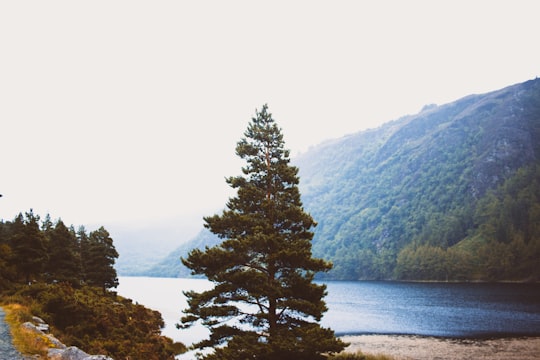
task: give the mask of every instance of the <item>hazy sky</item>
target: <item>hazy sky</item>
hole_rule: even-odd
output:
[[[68,224],[127,222],[140,226],[160,218],[197,219],[221,209],[230,193],[223,177],[240,174],[241,163],[233,151],[255,111],[266,102],[285,136],[286,145],[296,154],[326,139],[340,137],[420,110],[424,104],[449,102],[472,93],[482,93],[534,78],[540,74],[538,1],[107,1],[65,1],[0,1],[0,107],[1,135],[0,218],[11,220],[19,212],[33,208],[35,212],[63,218]]]

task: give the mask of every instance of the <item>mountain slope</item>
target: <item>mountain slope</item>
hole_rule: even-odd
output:
[[[161,277],[190,277],[190,270],[181,263],[180,259],[182,257],[186,257],[190,250],[197,248],[203,249],[206,245],[210,247],[216,245],[220,242],[219,238],[206,229],[202,229],[193,239],[181,245],[160,261],[148,270],[143,272],[142,275],[146,276]]]
[[[319,147],[296,161],[300,171],[304,205],[319,222],[314,240],[314,254],[334,261],[335,269],[331,276],[335,278],[393,278],[398,253],[409,244],[428,244],[445,249],[458,243],[478,226],[473,220],[477,201],[485,195],[488,190],[500,185],[520,168],[538,162],[540,131],[540,80],[535,80],[483,95],[473,95],[440,107],[429,107],[417,115],[405,117],[374,130],[359,133]]]
[[[513,244],[513,238],[494,240],[484,225],[490,221],[490,216],[482,216],[480,206],[495,192],[504,199],[504,183],[517,177],[535,177],[534,167],[540,160],[540,80],[536,79],[482,95],[472,95],[442,106],[427,106],[418,114],[401,118],[374,129],[364,131],[319,145],[294,160],[300,171],[300,186],[304,207],[318,221],[313,242],[314,255],[333,261],[334,269],[327,276],[333,279],[449,278],[497,279],[536,276],[526,266],[518,273],[499,273],[486,270],[490,263],[504,261],[504,255],[492,255],[499,242]],[[535,239],[535,229],[523,238],[525,252],[532,254],[532,262],[540,259],[540,244],[536,247],[540,234]],[[540,220],[532,211],[536,208],[534,198],[527,208],[528,226]],[[517,254],[511,260],[517,263],[522,255]],[[185,248],[201,245],[197,243],[189,244]]]

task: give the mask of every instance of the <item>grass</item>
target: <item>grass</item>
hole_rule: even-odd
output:
[[[13,344],[19,352],[25,355],[40,355],[44,358],[46,358],[47,352],[51,344],[48,338],[42,335],[37,334],[31,330],[21,326],[24,322],[31,321],[32,316],[28,308],[19,304],[8,304],[2,306],[6,314],[5,321],[10,326],[10,330],[12,337]]]

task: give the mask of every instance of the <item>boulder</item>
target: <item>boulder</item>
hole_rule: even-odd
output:
[[[32,321],[36,326],[37,328],[45,333],[47,333],[49,330],[49,325],[42,319],[36,316],[34,316],[32,317]]]
[[[45,334],[45,333],[40,326],[30,322],[24,322],[21,326],[26,329],[31,331],[38,335],[38,339],[40,339],[46,343],[48,347],[52,347],[61,349],[65,349],[67,347],[63,343],[51,334]],[[47,329],[48,331],[48,324]]]
[[[48,351],[48,355],[47,359],[54,360],[114,360],[106,355],[90,355],[75,346],[68,347],[51,334],[45,334],[43,329],[49,330],[48,325],[42,320],[40,318],[34,317],[33,322],[24,322],[21,326],[36,333],[37,337],[46,343],[49,348]]]
[[[51,334],[46,334],[45,336],[47,339],[50,345],[53,345],[48,347],[52,347],[60,349],[65,349],[66,347],[66,345],[64,344],[59,340]]]
[[[49,348],[48,353],[48,359],[53,360],[84,360],[90,356],[90,355],[76,347],[72,346],[64,349]]]
[[[30,322],[26,322],[21,325],[21,326],[26,329],[37,333],[41,335],[44,335],[43,331],[39,329],[38,329],[36,325]]]
[[[78,348],[73,346],[71,346],[64,349],[55,349],[51,348],[48,352],[48,359],[53,360],[113,360],[112,358],[102,355],[90,355]]]

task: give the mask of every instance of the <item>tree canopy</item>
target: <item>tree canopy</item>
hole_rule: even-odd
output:
[[[12,221],[0,221],[0,305],[13,304],[19,319],[29,319],[34,315],[43,318],[62,342],[70,346],[76,346],[87,352],[108,355],[118,359],[149,360],[173,359],[175,355],[185,351],[185,346],[161,335],[160,331],[164,324],[161,314],[124,298],[109,290],[119,285],[114,264],[119,255],[115,248],[109,232],[103,227],[89,233],[82,225],[76,232],[73,226],[66,226],[61,219],[53,222],[48,214],[41,222],[40,216],[31,211],[19,215]],[[33,351],[25,355],[46,355],[45,346],[37,345],[25,351]]]
[[[337,339],[331,329],[323,328],[318,324],[326,308],[323,298],[326,294],[326,286],[313,283],[315,273],[328,271],[332,264],[313,257],[311,251],[312,229],[316,224],[312,217],[303,210],[299,189],[298,169],[289,164],[289,151],[285,149],[281,132],[265,104],[252,120],[236,148],[236,154],[246,162],[241,175],[227,178],[227,182],[238,194],[229,200],[222,214],[205,217],[205,226],[224,241],[211,248],[192,250],[182,262],[196,275],[205,275],[214,285],[213,289],[200,293],[187,291],[188,306],[179,326],[188,327],[199,321],[211,330],[210,337],[194,346],[199,349],[214,348],[212,353],[200,356],[205,359],[324,359],[326,354],[342,351],[344,343]]]
[[[539,259],[534,233],[538,218],[535,182],[525,173],[540,163],[540,78],[485,94],[468,96],[454,102],[426,109],[418,114],[405,116],[376,128],[349,135],[320,145],[294,159],[294,164],[300,168],[301,188],[305,208],[319,221],[313,240],[313,254],[333,262],[335,268],[321,276],[327,279],[349,280],[368,279],[492,280],[537,280]],[[528,191],[513,191],[505,197],[496,189],[512,178]],[[522,242],[529,250],[523,252]]]
[[[0,287],[8,288],[10,283],[14,284],[22,282],[43,281],[50,283],[65,282],[77,287],[83,284],[109,289],[118,286],[117,274],[114,267],[115,261],[119,256],[108,232],[103,227],[89,233],[82,226],[77,233],[72,226],[67,227],[60,218],[53,224],[48,214],[42,222],[40,216],[35,214],[31,210],[24,215],[20,214],[11,222],[0,222]]]

